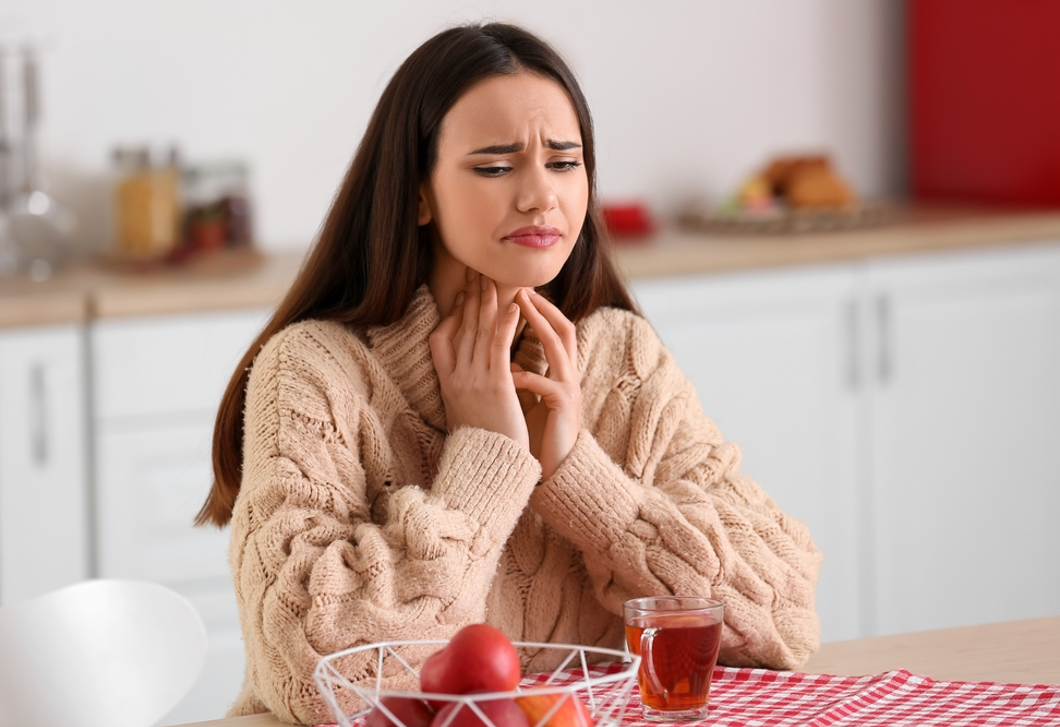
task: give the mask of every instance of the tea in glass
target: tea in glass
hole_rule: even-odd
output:
[[[719,652],[723,619],[723,605],[720,601],[692,596],[669,596],[664,597],[633,599],[624,605],[626,639],[630,651],[643,659],[638,675],[644,718],[655,721],[685,721],[703,719],[707,714],[711,679]]]

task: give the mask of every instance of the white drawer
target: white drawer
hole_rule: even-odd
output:
[[[199,423],[133,431],[103,429],[97,432],[96,490],[98,567],[100,577],[142,579],[162,582],[175,587],[182,582],[210,579],[223,583],[229,579],[227,560],[228,530],[193,527],[193,519],[204,501],[212,480],[211,453],[212,417],[203,417]]]
[[[91,347],[95,418],[99,421],[145,417],[157,422],[159,414],[215,413],[224,389],[241,357],[254,338],[262,329],[271,311],[267,309],[254,309],[245,311],[134,319],[106,320],[93,324],[91,330]]]

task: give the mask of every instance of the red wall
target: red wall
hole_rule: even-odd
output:
[[[908,0],[909,35],[911,187],[915,199],[1060,205],[1060,0]]]

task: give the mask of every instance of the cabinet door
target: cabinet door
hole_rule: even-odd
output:
[[[0,604],[17,602],[87,578],[89,573],[84,380],[84,336],[81,327],[72,325],[10,331],[0,334]]]
[[[190,414],[215,414],[221,396],[238,362],[266,321],[270,311],[261,308],[244,311],[98,321],[91,327],[93,366],[94,417],[101,422],[136,428],[144,424],[155,427],[160,421]]]
[[[212,481],[211,441],[215,414],[223,390],[240,358],[264,323],[269,311],[250,311],[100,322],[93,327],[93,371],[96,388],[95,417],[97,546],[100,576],[159,581],[189,598],[205,620],[210,644],[204,671],[190,692],[161,723],[166,724],[221,718],[238,694],[242,682],[244,657],[232,582],[227,562],[228,530],[192,527]]]
[[[172,724],[221,718],[239,691],[243,678],[244,656],[233,587],[227,563],[228,530],[192,527],[192,520],[202,502],[211,478],[209,446],[213,422],[206,420],[199,423],[153,430],[103,433],[98,439],[98,466],[107,477],[107,488],[101,488],[99,502],[99,527],[106,535],[100,538],[100,570],[103,577],[142,579],[161,582],[190,599],[208,627],[209,648],[203,673],[183,700],[160,724]]]
[[[95,426],[99,571],[104,576],[152,579],[171,584],[203,578],[228,577],[226,554],[227,534],[213,529],[192,527],[192,522],[212,483],[211,439],[214,419],[222,391],[239,359],[263,324],[268,312],[258,311],[102,322],[93,327],[93,371],[96,388]]]
[[[238,694],[242,682],[244,656],[233,587],[227,563],[228,530],[193,527],[192,521],[203,501],[212,476],[209,454],[213,419],[205,418],[199,422],[138,431],[103,431],[97,438],[99,472],[106,477],[106,487],[100,487],[98,506],[100,574],[105,577],[142,579],[161,582],[190,599],[206,623],[210,643],[204,671],[190,692],[161,724],[169,724],[220,718]]]
[[[870,592],[873,632],[884,634],[1060,614],[1060,530],[1056,522],[1060,499],[1060,245],[1038,245],[974,254],[966,253],[874,264],[869,275],[874,324],[874,358],[877,382],[871,394],[872,500],[870,527],[877,568]]]
[[[204,500],[212,480],[210,453],[212,420],[204,419],[200,422],[155,429],[103,431],[97,435],[97,466],[101,481],[97,495],[98,549],[99,571],[102,577],[141,579],[161,582],[171,586],[198,579],[218,579],[222,584],[228,581],[227,550],[228,532],[212,528],[194,528],[193,520]]]
[[[743,451],[742,470],[754,477],[787,513],[807,523],[816,544],[825,554],[817,594],[824,641],[860,637],[859,580],[863,571],[858,529],[855,524],[859,509],[857,479],[859,377],[855,278],[850,268],[841,266],[783,271],[634,281],[634,290],[643,310],[698,392],[704,410]]]

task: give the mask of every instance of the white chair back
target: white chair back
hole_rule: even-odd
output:
[[[149,727],[166,715],[188,692],[203,668],[208,643],[202,619],[189,601],[173,591],[155,583],[113,580],[92,580],[63,588],[26,601],[0,608],[0,727],[23,727],[34,724],[62,727]]]

